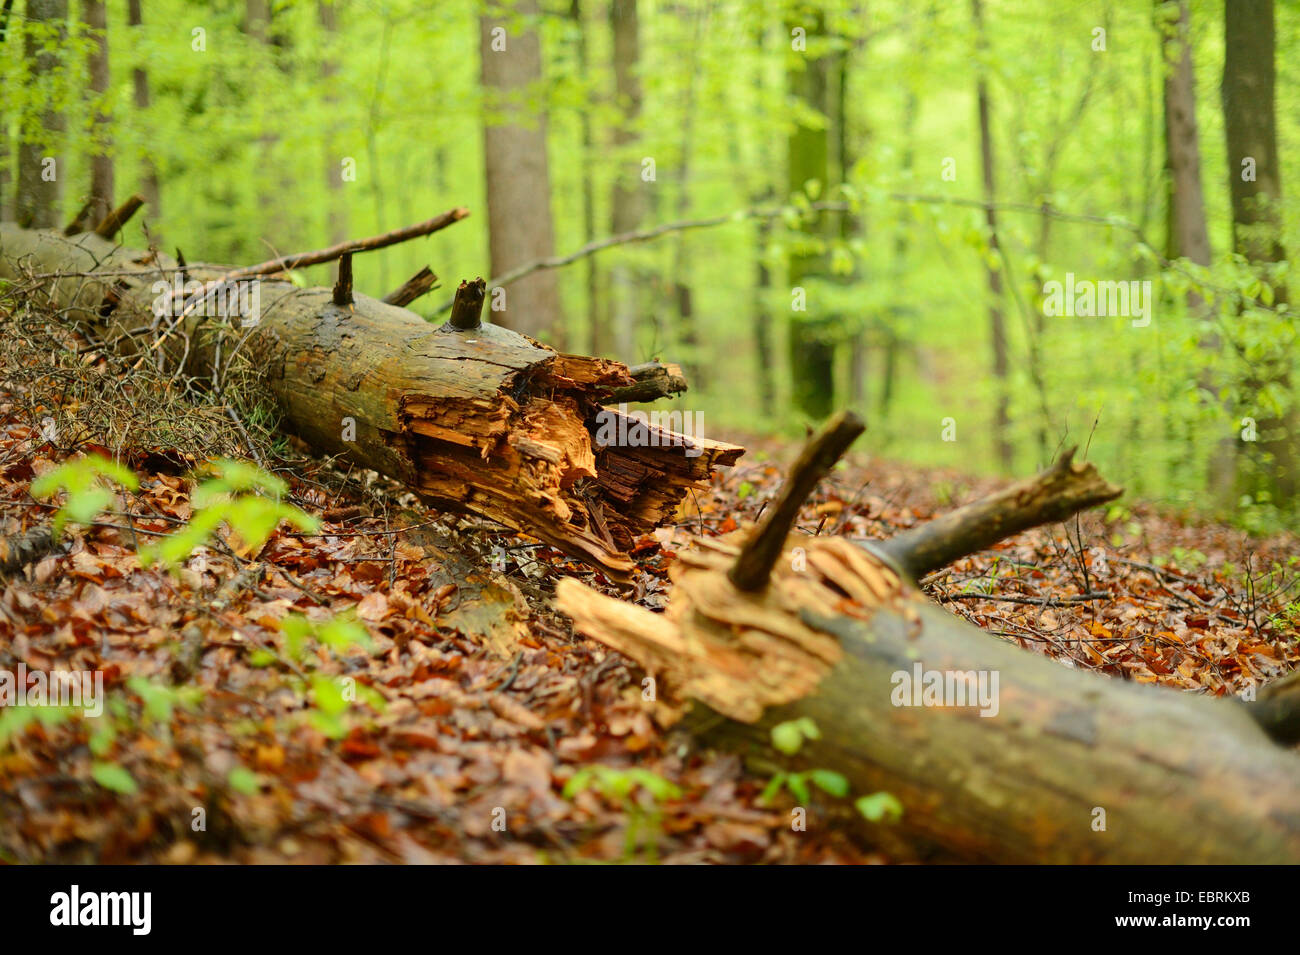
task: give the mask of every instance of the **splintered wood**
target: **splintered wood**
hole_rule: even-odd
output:
[[[733,464],[743,449],[655,428],[647,447],[598,446],[592,438],[599,415],[620,416],[623,412],[602,408],[598,400],[609,388],[631,382],[624,366],[611,361],[575,356],[555,356],[530,365],[491,398],[465,402],[408,395],[403,404],[419,492],[432,501],[480,514],[597,566],[616,579],[626,579],[635,564],[626,556],[640,535],[670,518],[690,488],[703,486],[716,466]]]
[[[884,561],[842,539],[791,534],[763,592],[747,593],[738,590],[726,576],[740,551],[741,533],[714,540],[697,540],[694,547],[681,551],[669,574],[674,584],[672,602],[662,615],[602,595],[573,579],[562,579],[557,586],[557,607],[574,621],[575,629],[612,647],[645,667],[675,701],[693,697],[732,719],[750,723],[759,719],[767,707],[792,702],[811,693],[843,655],[837,638],[808,621],[846,616],[867,619],[880,607],[896,607],[904,616],[916,618],[909,603],[921,598]]]

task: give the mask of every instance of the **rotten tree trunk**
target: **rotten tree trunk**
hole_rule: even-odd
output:
[[[256,288],[261,312],[249,327],[220,315],[213,295],[203,304],[179,295],[172,309],[154,283],[170,288],[179,278],[178,263],[166,256],[118,248],[90,232],[73,238],[2,224],[0,228],[0,278],[43,274],[56,303],[100,341],[137,341],[141,329],[154,328],[137,361],[186,361],[186,371],[201,379],[212,377],[218,341],[225,340],[224,356],[236,348],[254,362],[283,415],[281,428],[315,447],[398,479],[439,507],[475,514],[526,533],[621,580],[634,566],[627,554],[639,536],[670,517],[689,489],[707,481],[715,466],[734,463],[742,448],[653,430],[652,443],[635,447],[595,445],[599,414],[620,415],[601,407],[615,389],[635,384],[626,366],[614,361],[559,354],[527,337],[490,324],[467,328],[431,325],[415,314],[352,291],[350,305],[339,306],[331,289],[300,289],[288,282],[261,278]],[[188,276],[220,292],[220,279],[271,270],[269,264],[249,270],[190,265]],[[304,255],[277,260],[284,268],[304,264]],[[369,246],[351,242],[328,252],[352,252]],[[636,423],[616,430],[620,435],[636,431]]]
[[[1300,760],[1270,740],[1297,710],[1292,693],[1269,694],[1254,710],[1244,706],[1071,670],[972,628],[924,598],[905,568],[925,568],[1030,525],[1021,508],[1044,520],[1060,519],[1062,508],[1085,506],[1118,494],[1089,466],[1067,460],[1042,476],[871,551],[841,539],[790,535],[764,589],[745,593],[728,579],[769,533],[701,541],[678,554],[671,605],[662,616],[597,594],[573,579],[559,582],[558,605],[580,631],[631,657],[659,680],[659,717],[672,721],[694,700],[689,726],[704,743],[739,750],[757,770],[828,768],[847,777],[854,797],[884,790],[905,806],[898,830],[866,825],[872,838],[920,854],[1004,862],[1243,863],[1300,861]],[[771,746],[771,727],[804,716],[815,722],[821,738],[806,740],[795,759],[783,757]],[[936,678],[949,688],[937,701],[927,688]],[[822,445],[841,421],[814,441]]]

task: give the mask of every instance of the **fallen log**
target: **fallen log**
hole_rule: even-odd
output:
[[[793,519],[787,508],[751,534],[698,542],[677,555],[670,606],[662,616],[603,596],[573,579],[560,581],[557,604],[579,630],[635,660],[657,681],[659,717],[668,722],[687,711],[686,725],[702,743],[737,750],[759,771],[829,769],[844,775],[854,797],[889,791],[905,808],[896,830],[854,818],[859,834],[918,856],[1004,862],[1227,863],[1300,861],[1300,758],[1272,742],[1244,706],[1069,669],[979,631],[925,599],[909,572],[1029,525],[1026,509],[1055,521],[1065,513],[1118,495],[1093,469],[1067,456],[1038,478],[926,527],[868,550],[843,540],[786,533]],[[786,488],[804,488],[828,466],[817,449],[859,427],[842,418],[816,438]],[[807,717],[819,731],[790,758],[773,748],[772,727]],[[774,535],[785,543],[770,563],[758,556]],[[758,565],[771,568],[759,581],[738,570]]]
[[[63,314],[96,341],[220,387],[223,363],[238,353],[252,360],[282,417],[280,427],[318,449],[396,478],[434,506],[476,514],[538,539],[621,580],[633,569],[628,553],[640,535],[671,517],[687,492],[744,452],[738,447],[651,428],[651,441],[601,447],[593,438],[602,420],[626,416],[601,406],[617,389],[637,383],[621,362],[558,353],[526,336],[493,325],[431,325],[416,314],[351,290],[350,263],[342,267],[338,288],[301,289],[266,273],[336,259],[458,221],[461,209],[416,227],[241,269],[191,263],[183,276],[178,262],[160,253],[123,249],[91,232],[71,237],[0,223],[0,278],[40,283]]]

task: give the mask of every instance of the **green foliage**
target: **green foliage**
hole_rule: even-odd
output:
[[[658,844],[661,832],[660,803],[681,798],[682,792],[674,783],[652,772],[638,767],[620,768],[598,765],[582,767],[569,779],[563,790],[563,797],[570,799],[585,791],[593,791],[620,806],[627,814],[623,861],[635,861],[639,848],[644,848],[645,860],[652,863],[658,860]],[[649,807],[633,797],[637,791],[645,794]],[[641,837],[643,827],[645,831],[644,846]]]
[[[286,656],[282,657],[269,648],[259,648],[250,656],[250,664],[257,666],[265,666],[275,662],[285,662],[300,674],[307,668],[303,690],[309,693],[313,706],[308,715],[309,722],[324,735],[332,739],[340,739],[347,735],[351,725],[347,715],[354,703],[360,702],[381,713],[386,702],[380,693],[350,677],[338,677],[312,672],[318,658],[309,650],[311,641],[342,655],[355,647],[367,649],[372,645],[366,628],[349,613],[336,615],[321,621],[312,620],[301,614],[292,613],[279,622],[284,637]]]
[[[61,490],[65,492],[64,504],[57,511],[53,519],[54,534],[58,536],[68,521],[80,524],[89,524],[114,501],[114,492],[106,486],[106,481],[112,481],[129,490],[137,490],[139,486],[138,478],[128,469],[99,455],[88,455],[67,461],[33,481],[30,490],[31,496],[37,500],[51,497]]]
[[[770,803],[783,788],[787,789],[799,803],[807,803],[811,798],[810,782],[829,795],[836,798],[844,798],[849,795],[850,785],[847,779],[841,774],[827,769],[814,769],[802,772],[776,772],[760,796],[760,802]]]
[[[891,823],[901,819],[904,809],[898,799],[888,792],[881,791],[868,795],[862,796],[855,800],[854,806],[863,817],[871,822],[878,823],[882,822]]]
[[[183,529],[140,551],[141,564],[147,567],[156,561],[173,570],[177,570],[196,548],[206,544],[224,524],[236,535],[245,550],[256,551],[265,543],[281,521],[286,521],[299,530],[307,533],[319,528],[317,519],[279,500],[288,490],[283,481],[245,462],[218,458],[205,469],[212,476],[196,488],[191,499],[196,511],[190,522]]]
[[[819,729],[810,717],[801,717],[795,720],[783,722],[775,725],[770,729],[770,737],[774,748],[787,755],[793,755],[799,752],[806,740],[816,740],[821,738]]]

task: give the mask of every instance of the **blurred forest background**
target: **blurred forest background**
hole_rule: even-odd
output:
[[[4,0],[5,38],[0,44],[0,217],[61,229],[89,202],[107,208],[136,191],[149,203],[124,232],[125,245],[181,249],[189,260],[243,264],[395,228],[460,205],[473,212],[458,228],[356,260],[356,287],[378,298],[429,264],[443,285],[412,308],[435,319],[461,277],[499,278],[540,259],[570,260],[505,284],[504,309],[491,317],[564,349],[638,361],[657,356],[684,364],[693,388],[679,403],[702,414],[706,428],[795,433],[842,405],[866,416],[869,448],[887,457],[978,472],[1028,473],[1074,443],[1131,493],[1174,508],[1223,513],[1257,531],[1290,525],[1297,480],[1294,323],[1287,305],[1287,257],[1300,241],[1299,93],[1300,4],[1267,0],[829,0],[816,6],[782,0],[514,0],[500,5],[458,0]],[[1150,315],[1048,315],[1046,289],[1070,275],[1078,282],[1151,282]],[[332,284],[331,267],[303,273],[303,284]],[[40,177],[42,158],[57,158],[54,180]],[[649,241],[605,241],[643,232]]]

